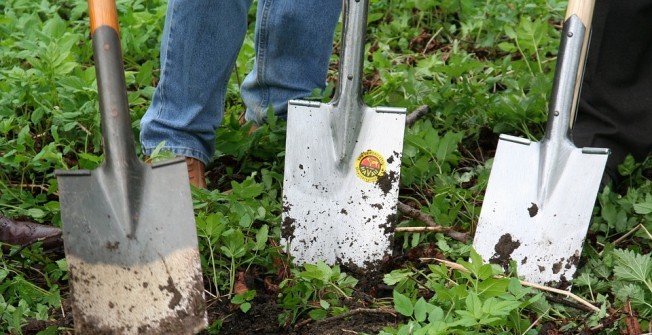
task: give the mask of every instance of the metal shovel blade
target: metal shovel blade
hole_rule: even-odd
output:
[[[508,267],[510,259],[516,262],[519,276],[524,276],[528,281],[544,284],[571,280],[577,266],[590,220],[603,170],[608,156],[604,150],[586,150],[575,148],[569,141],[556,159],[565,161],[563,167],[553,175],[545,176],[539,174],[539,166],[544,165],[546,142],[531,142],[518,138],[501,135],[490,176],[473,245],[486,261]],[[554,189],[549,190],[545,198],[539,199],[542,181],[547,178],[555,178]]]
[[[329,264],[342,263],[353,269],[371,270],[376,269],[383,257],[389,253],[397,206],[401,156],[405,123],[405,108],[369,107],[362,100],[362,72],[368,4],[368,0],[348,0],[343,2],[343,28],[341,62],[336,96],[327,104],[305,101],[289,101],[283,197],[284,201],[282,236],[297,264],[312,263],[322,260]]]
[[[363,114],[364,121],[361,125],[359,136],[353,146],[351,155],[341,161],[334,150],[335,143],[330,125],[331,117],[338,114],[337,107],[327,104],[312,104],[301,101],[290,101],[288,113],[286,159],[284,177],[283,237],[289,245],[289,251],[297,263],[315,263],[321,259],[329,264],[340,263],[370,269],[389,252],[395,219],[398,196],[398,186],[405,119],[403,109],[388,109],[364,107],[359,112]]]
[[[203,297],[203,286],[191,198],[185,161],[181,159],[154,166],[143,165],[134,175],[139,179],[126,182],[117,178],[110,169],[104,167],[90,171],[58,171],[65,251],[68,265],[76,334],[193,334],[205,327],[207,321]],[[130,203],[138,203],[129,210]]]
[[[536,142],[505,135],[501,135],[488,184],[473,245],[485,261],[500,264],[506,268],[511,260],[516,262],[518,274],[529,281],[542,284],[552,284],[571,280],[576,270],[609,151],[608,149],[590,148],[577,149],[570,140],[571,117],[576,105],[581,69],[585,53],[587,30],[592,8],[583,7],[583,14],[578,16],[571,10],[564,24],[545,137],[542,141]],[[574,8],[575,1],[571,0],[569,7]]]
[[[104,163],[96,170],[56,171],[58,179],[65,251],[68,266],[76,334],[193,334],[204,328],[207,323],[197,237],[186,164],[183,158],[152,165],[142,164],[135,152],[118,30],[117,14],[114,0],[90,0],[89,5],[104,149]]]

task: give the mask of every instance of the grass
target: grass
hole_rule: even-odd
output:
[[[370,105],[402,106],[412,110],[427,104],[429,113],[406,130],[400,200],[424,213],[440,225],[472,234],[476,226],[498,132],[539,140],[543,131],[566,1],[480,0],[371,0],[365,69],[365,101]],[[635,162],[629,158],[619,169],[627,178],[618,191],[607,189],[600,193],[573,292],[598,307],[600,312],[587,311],[536,289],[524,287],[514,278],[497,278],[498,268],[480,264],[470,246],[441,232],[397,233],[399,252],[427,256],[435,252],[462,265],[468,271],[450,270],[443,265],[406,262],[383,278],[393,289],[389,302],[375,301],[370,308],[392,308],[403,317],[401,325],[384,329],[382,334],[538,334],[550,326],[562,333],[608,334],[639,329],[651,332],[652,302],[652,184],[649,179],[652,161]],[[5,0],[0,5],[0,212],[5,216],[61,226],[57,184],[53,169],[93,169],[102,162],[101,137],[86,2],[74,0],[53,1]],[[300,268],[290,265],[279,247],[282,179],[285,139],[283,122],[274,119],[247,137],[249,129],[238,124],[237,118],[244,108],[238,96],[239,82],[252,67],[254,7],[250,13],[252,23],[228,87],[224,125],[217,131],[218,151],[209,169],[210,189],[193,191],[203,270],[211,296],[227,297],[245,313],[256,302],[252,294],[235,294],[241,273],[276,273],[285,279],[278,289],[282,323],[291,324],[309,317],[315,320],[345,314],[356,279],[339,268],[318,264]],[[66,264],[61,254],[44,253],[37,244],[27,248],[4,248],[0,268],[0,333],[26,334],[25,326],[38,319],[49,322],[40,334],[56,334],[68,332],[61,311],[68,295]],[[151,99],[159,75],[158,52],[166,4],[163,0],[117,1],[133,129],[137,136],[139,122]],[[422,222],[403,215],[399,227],[423,226]],[[335,78],[338,58],[334,54],[329,79]],[[221,320],[214,320],[211,331],[219,334]]]

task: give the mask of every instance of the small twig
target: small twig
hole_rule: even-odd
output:
[[[450,228],[439,226],[429,226],[425,227],[398,227],[394,230],[397,232],[409,232],[413,233],[432,232],[445,232],[451,229],[448,229]]]
[[[420,282],[412,276],[410,275],[408,275],[407,278],[411,280],[417,284],[420,287],[424,289],[429,292],[435,293],[434,291],[422,283]]]
[[[34,135],[34,139],[37,139],[45,136],[49,134],[49,132],[45,131],[47,132],[42,132],[44,133]]]
[[[48,191],[48,187],[44,186],[45,185],[33,184],[14,183],[10,183],[10,186],[20,188],[37,188],[47,192]]]
[[[461,242],[466,242],[470,239],[467,234],[453,230],[451,227],[444,227],[436,224],[434,220],[428,215],[419,210],[401,202],[398,202],[398,208],[400,212],[409,217],[420,221],[429,226],[427,227],[399,227],[394,230],[397,232],[423,232],[430,231],[441,232],[450,237]]]
[[[422,56],[426,57],[426,52],[428,51],[428,47],[432,42],[441,32],[441,31],[445,28],[441,27],[434,33],[425,45],[423,50],[422,52]]]
[[[79,122],[76,122],[76,125],[89,136],[93,134],[85,127]]]
[[[297,328],[300,328],[314,321],[312,318],[308,318],[298,323],[294,326],[295,330]]]
[[[408,217],[421,221],[427,225],[434,228],[442,229],[438,231],[445,231],[447,228],[436,224],[432,218],[428,215],[424,213],[419,210],[399,201],[398,204],[398,210]]]
[[[541,314],[541,316],[540,316],[521,334],[524,335],[530,331],[535,325],[537,325],[544,316],[547,315],[547,314],[550,309],[550,307],[546,312]]]
[[[651,241],[652,241],[652,234],[642,225],[644,224],[639,224],[633,228],[622,236],[613,242],[613,246],[615,246],[621,243],[640,229],[642,229],[646,234]],[[598,253],[598,256],[602,256],[604,250],[603,250]]]
[[[205,294],[210,296],[215,299],[216,299],[219,297],[215,295],[209,291],[205,289],[204,292]]]
[[[546,298],[547,300],[552,302],[561,304],[580,310],[591,312],[593,310],[591,309],[578,303],[573,302],[559,297],[553,296],[547,296]]]
[[[519,280],[521,285],[534,288],[545,291],[554,293],[568,297],[575,300],[581,304],[587,307],[591,310],[595,312],[600,312],[600,308],[597,307],[587,301],[576,295],[568,291],[557,289],[534,283],[528,282],[523,280]],[[457,263],[449,261],[436,258],[421,258],[421,260],[433,260],[441,263],[450,268],[465,272],[470,272],[461,265]],[[504,276],[493,276],[496,278],[501,278]]]
[[[644,230],[644,231],[650,240],[652,241],[652,234],[641,224],[638,225]]]
[[[339,320],[359,314],[388,314],[396,317],[396,311],[393,309],[382,309],[362,308],[358,308],[339,315],[319,320],[315,322],[315,325],[318,325],[335,321]]]
[[[332,322],[359,314],[388,314],[396,317],[396,311],[393,309],[382,309],[362,308],[358,308],[335,316],[319,320],[314,323],[317,325]],[[309,318],[300,322],[296,324],[294,328],[299,328],[304,326],[314,321],[312,318]]]
[[[410,127],[418,120],[426,115],[430,110],[429,106],[427,105],[423,105],[417,108],[406,116],[406,127]]]

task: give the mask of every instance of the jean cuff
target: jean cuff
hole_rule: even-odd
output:
[[[166,150],[171,152],[178,156],[189,157],[197,159],[201,161],[205,166],[212,160],[209,156],[202,152],[191,148],[185,147],[173,146],[175,147],[169,146],[164,146],[161,150]],[[156,149],[156,145],[152,147],[143,145],[142,150],[143,154],[148,156],[152,154],[152,152]]]

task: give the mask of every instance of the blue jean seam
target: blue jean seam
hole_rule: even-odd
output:
[[[166,81],[169,74],[169,68],[171,65],[171,54],[170,45],[173,44],[168,42],[165,51],[165,72],[161,72],[161,79]],[[166,97],[165,85],[160,85],[160,91],[161,101],[160,106],[157,112],[157,115],[160,116],[165,108],[167,100]],[[167,38],[169,42],[173,35],[172,31],[176,28],[173,24],[175,21],[171,18],[169,22],[170,22],[169,32]],[[173,0],[170,1],[174,1],[173,9],[170,17],[174,17],[177,12],[177,2]]]
[[[265,55],[269,38],[268,35],[269,31],[268,26],[272,0],[261,0],[264,1],[262,12],[262,16],[260,20],[259,39],[256,52],[257,72],[257,81],[264,90],[263,96],[257,109],[261,110],[263,106],[269,104],[269,89],[265,82],[265,77],[266,59]]]

